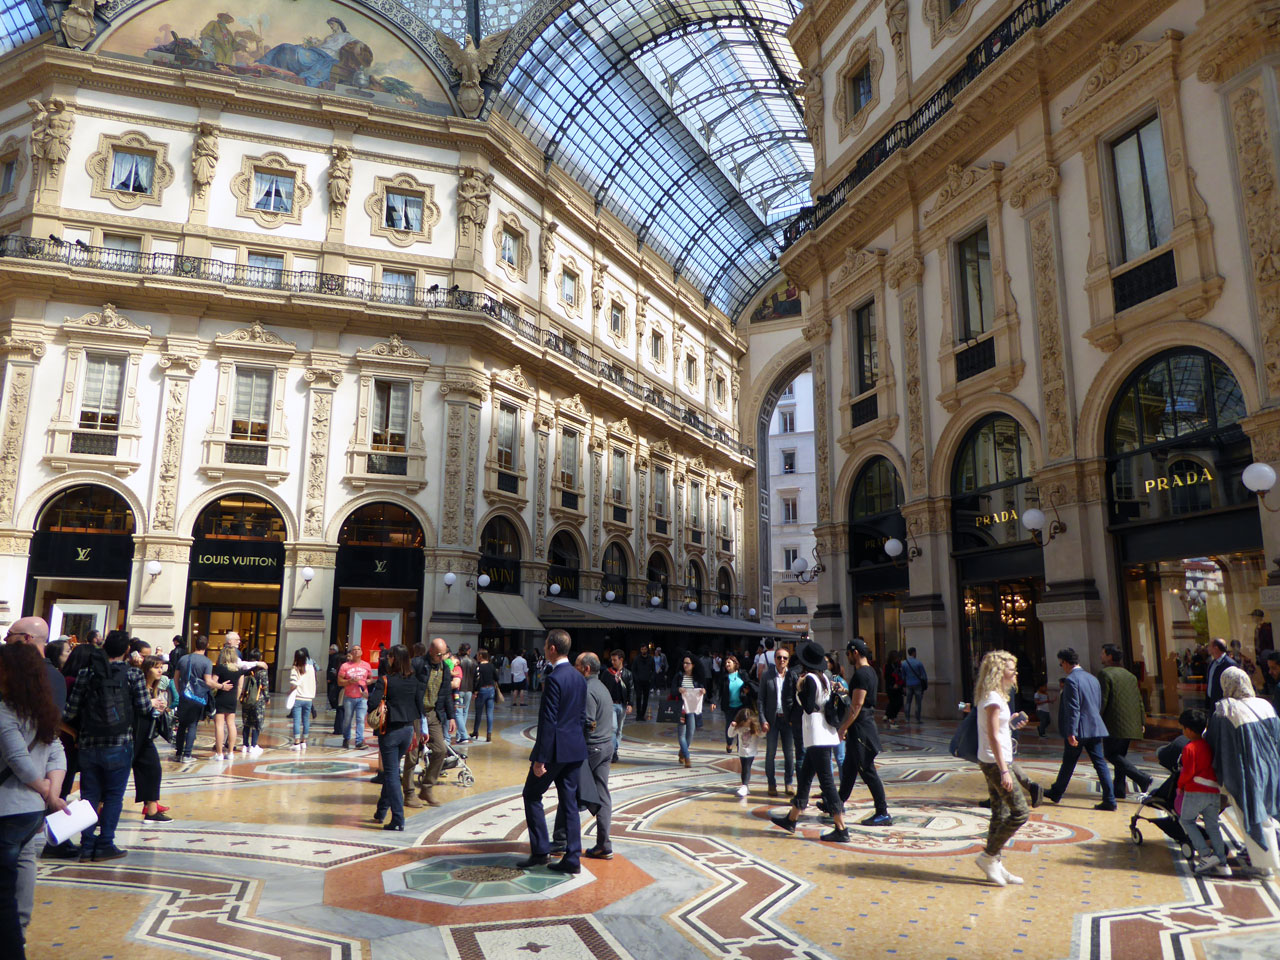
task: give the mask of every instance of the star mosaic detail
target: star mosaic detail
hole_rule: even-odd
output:
[[[577,875],[562,874],[538,868],[525,870],[515,866],[519,856],[511,854],[483,854],[434,857],[400,867],[383,874],[385,892],[453,905],[472,905],[552,899],[595,879],[587,870]]]

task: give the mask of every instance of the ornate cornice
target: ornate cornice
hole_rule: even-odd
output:
[[[1008,199],[1010,206],[1016,209],[1034,206],[1036,201],[1056,196],[1060,178],[1058,168],[1052,164],[1046,163],[1023,174],[1009,190]]]
[[[44,356],[46,349],[46,345],[44,341],[37,339],[29,339],[7,334],[0,337],[0,354],[13,359],[34,361]]]
[[[100,312],[86,314],[78,318],[64,317],[63,329],[70,333],[109,334],[112,339],[124,339],[144,342],[151,338],[151,327],[137,324],[129,318],[118,313],[114,305],[106,302]]]
[[[924,267],[922,258],[913,251],[909,251],[890,262],[887,272],[887,277],[889,285],[892,289],[897,290],[904,286],[908,286],[919,282],[923,275]]]
[[[1064,119],[1079,110],[1117,80],[1132,70],[1161,45],[1163,41],[1148,42],[1136,41],[1125,46],[1109,41],[1099,47],[1099,62],[1087,76],[1080,93],[1071,105],[1063,108],[1062,115]],[[1171,30],[1164,33],[1164,39],[1181,40],[1182,34]]]
[[[273,332],[264,328],[261,322],[256,321],[248,327],[241,328],[226,334],[217,335],[214,339],[214,345],[224,352],[248,354],[262,354],[283,359],[290,359],[296,351],[296,344],[285,340]]]
[[[488,391],[484,384],[469,378],[463,379],[450,379],[440,383],[440,393],[447,398],[451,394],[460,394],[463,399],[469,397],[480,400],[487,399]]]

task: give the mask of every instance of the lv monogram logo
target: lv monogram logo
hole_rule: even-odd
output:
[[[86,562],[90,560],[91,547],[77,547],[76,550],[77,551],[76,562]]]
[[[388,561],[384,560],[375,560],[375,572],[381,574],[387,572]]]

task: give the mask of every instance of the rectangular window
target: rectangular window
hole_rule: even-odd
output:
[[[871,100],[873,95],[871,66],[869,62],[849,78],[850,89],[849,93],[850,107],[849,116],[854,116],[862,110]]]
[[[654,513],[656,517],[665,518],[668,514],[668,482],[667,469],[663,467],[654,467]]]
[[[382,281],[384,285],[384,294],[391,299],[404,302],[413,302],[416,279],[414,272],[405,271],[383,270],[382,275]]]
[[[784,548],[783,553],[783,565],[785,570],[789,572],[798,556],[798,548]]]
[[[130,270],[137,269],[140,263],[142,241],[140,236],[108,234],[103,233],[102,246],[113,253],[103,254],[100,259],[101,265],[109,269],[113,267]]]
[[[783,516],[782,521],[785,524],[793,524],[798,522],[798,502],[796,497],[782,497]]]
[[[796,429],[795,424],[795,411],[787,410],[789,411],[779,411],[778,415],[779,421],[779,433],[794,433]]]
[[[154,155],[116,149],[113,149],[110,183],[111,189],[123,192],[150,195],[152,192],[154,168],[156,159]]]
[[[86,357],[85,377],[80,410],[80,428],[117,431],[119,425],[123,383],[126,358],[112,355],[90,354]]]
[[[562,284],[561,295],[563,300],[572,307],[577,304],[577,292],[578,278],[576,274],[568,270],[564,270],[562,274]]]
[[[1160,119],[1155,117],[1113,142],[1111,148],[1119,222],[1122,262],[1136,258],[1169,241],[1172,227],[1172,214]]]
[[[725,399],[725,379],[718,375],[715,379],[714,392],[717,403],[723,404]]]
[[[501,254],[502,261],[513,267],[517,267],[519,256],[521,237],[510,229],[503,229],[502,233]]]
[[[615,449],[612,453],[611,486],[611,496],[614,501],[620,503],[625,502],[626,496],[626,484],[627,456],[625,452]]]
[[[857,365],[857,373],[856,380],[858,393],[863,393],[874,388],[878,379],[878,355],[874,309],[874,301],[856,309],[854,317]]]
[[[664,359],[664,351],[665,349],[664,338],[661,333],[654,332],[651,336],[651,354],[652,360],[656,363],[662,363]]]
[[[508,471],[514,470],[517,438],[516,430],[517,416],[517,409],[509,404],[501,403],[498,410],[497,441],[497,460],[499,468]]]
[[[7,194],[13,191],[15,187],[16,173],[16,160],[9,159],[3,162],[2,170],[0,168],[0,194]]]
[[[610,328],[612,333],[617,336],[622,336],[624,333],[624,316],[623,309],[616,303],[611,305],[610,318]]]
[[[701,528],[702,524],[702,513],[701,509],[703,499],[702,484],[694,480],[690,485],[689,508],[690,522],[692,527],[696,529]]]
[[[103,246],[108,249],[126,252],[137,253],[141,252],[141,238],[136,236],[104,234],[102,240]]]
[[[786,450],[782,452],[782,472],[785,474],[794,474],[796,471],[796,450]]]
[[[730,496],[727,494],[721,494],[720,499],[720,508],[719,523],[720,533],[723,538],[728,538],[730,534],[730,525],[731,507]]]
[[[403,193],[387,190],[384,211],[384,225],[392,229],[418,232],[422,232],[423,199],[421,195]]]
[[[269,369],[237,366],[235,371],[234,388],[234,399],[231,430],[231,439],[266,442],[268,438],[270,417],[273,371]]]
[[[400,452],[405,451],[409,419],[410,384],[398,381],[374,380],[374,408],[371,441],[372,447],[377,450]]]
[[[972,340],[991,329],[993,318],[993,286],[988,231],[985,225],[956,244],[957,264],[960,284],[961,318],[961,340]]]
[[[685,376],[687,381],[691,384],[696,382],[697,378],[697,362],[696,357],[692,354],[687,354],[685,360]]]
[[[568,430],[563,430],[561,434],[560,467],[560,483],[566,487],[577,488],[577,475],[579,440],[579,435],[576,431]]]
[[[295,183],[293,175],[255,171],[254,177],[252,205],[254,209],[270,212],[292,213]]]
[[[794,399],[795,395],[795,386],[794,381],[785,386],[780,396],[780,399]]]

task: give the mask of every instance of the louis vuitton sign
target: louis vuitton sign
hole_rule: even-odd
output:
[[[125,581],[129,579],[134,551],[133,536],[126,534],[110,534],[47,532],[37,532],[32,539],[30,554],[30,573],[37,577],[90,580],[96,579]]]
[[[283,574],[284,562],[284,544],[278,541],[213,539],[196,539],[191,547],[190,562],[190,580],[234,583],[281,583]]]

